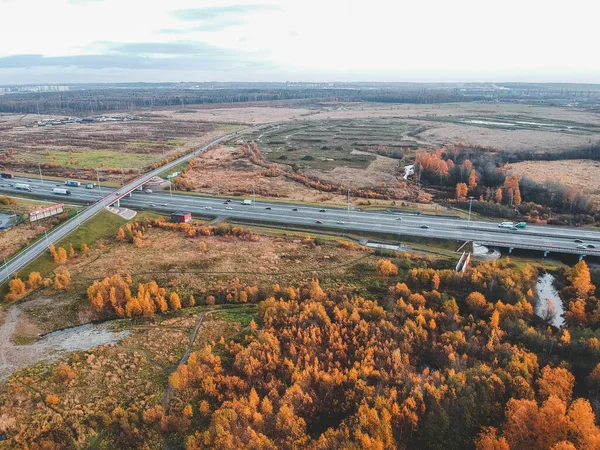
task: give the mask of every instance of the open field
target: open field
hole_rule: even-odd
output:
[[[46,219],[30,223],[27,217],[30,212],[49,205],[50,203],[25,200],[18,199],[15,204],[9,205],[0,204],[0,212],[9,212],[23,215],[23,220],[17,225],[5,230],[0,230],[0,261],[11,256],[20,249],[24,247],[46,231],[65,220],[74,209],[69,207],[65,207],[65,213]]]
[[[556,161],[528,161],[507,165],[506,169],[519,177],[526,176],[541,184],[547,181],[554,182],[558,182],[566,186],[581,190],[585,193],[593,197],[597,203],[600,203],[600,161],[577,159],[572,160]]]
[[[0,165],[7,171],[37,173],[38,163],[45,174],[88,179],[96,179],[94,169],[99,169],[102,180],[119,179],[142,170],[166,158],[188,152],[238,127],[234,125],[225,125],[188,120],[184,118],[172,120],[160,115],[141,113],[135,120],[115,122],[70,123],[59,126],[25,127],[26,123],[39,119],[34,115],[22,116],[0,115],[0,152],[3,156]]]
[[[193,308],[174,315],[160,317],[153,321],[140,324],[127,320],[115,323],[111,326],[98,326],[118,331],[121,341],[116,344],[105,345],[71,354],[58,351],[49,358],[31,359],[29,363],[40,362],[14,375],[0,393],[0,426],[2,430],[10,430],[11,436],[19,435],[37,442],[44,439],[45,433],[40,429],[26,427],[28,423],[46,420],[49,411],[61,422],[69,423],[80,422],[76,434],[82,441],[78,444],[95,448],[130,448],[127,444],[102,431],[110,425],[106,422],[99,427],[96,421],[98,417],[108,417],[116,410],[145,410],[159,403],[168,385],[168,375],[175,370],[180,359],[188,346],[191,333],[200,318],[205,317],[191,348],[194,352],[223,338],[228,339],[239,333],[243,322],[245,327],[253,315],[251,309],[243,306],[220,311],[218,307],[206,315],[207,308]],[[159,432],[147,430],[143,437],[146,448],[162,448],[162,438]],[[55,407],[42,405],[48,395],[57,395],[61,403]],[[172,408],[181,408],[176,397],[171,403]],[[85,417],[81,417],[79,411],[85,411]],[[0,441],[0,448],[6,448]],[[79,334],[84,338],[83,329]]]
[[[256,164],[243,155],[239,147],[220,146],[205,152],[194,160],[178,179],[178,185],[184,190],[188,189],[192,191],[217,195],[252,196],[253,190],[259,198],[270,199],[282,199],[304,203],[316,204],[347,205],[347,196],[340,193],[321,191],[289,178],[282,173],[275,176],[267,175],[264,167]],[[397,160],[380,156],[366,155],[373,158],[373,162],[364,170],[340,167],[329,173],[311,171],[307,173],[323,180],[340,183],[349,188],[360,188],[372,186],[374,182],[389,184],[402,197],[406,199],[405,206],[412,200],[418,199],[419,192],[409,189],[404,181],[398,181],[397,176],[393,175],[397,170]],[[401,206],[402,200],[385,200],[351,197],[352,206]],[[289,171],[289,166],[279,165]],[[422,205],[426,211],[429,205]]]

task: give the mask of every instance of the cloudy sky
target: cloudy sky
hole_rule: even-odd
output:
[[[533,81],[600,82],[600,63],[594,2],[583,0],[564,2],[533,0],[508,0],[493,2],[478,0],[282,0],[276,1],[140,0],[0,0],[0,84],[38,83],[158,81]]]

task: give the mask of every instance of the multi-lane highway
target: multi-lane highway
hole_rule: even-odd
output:
[[[212,146],[234,137],[249,130],[243,129],[226,135],[184,156],[174,160],[135,179],[117,190],[105,190],[101,192],[96,191],[94,200],[99,200],[85,209],[75,217],[65,222],[47,234],[48,242],[57,242],[75,229],[82,223],[92,217],[104,208],[118,201],[130,191],[148,182],[151,178],[184,162],[193,158]],[[2,269],[0,276],[0,283],[5,282],[10,275],[18,271],[41,254],[47,249],[46,238],[35,243],[9,261]],[[31,183],[26,180],[9,179],[2,179],[0,183],[0,189],[13,193],[26,194],[36,194],[45,190],[48,194],[56,184],[47,181],[39,184],[44,188],[38,188],[37,183]],[[12,183],[26,183],[32,185],[32,192],[18,190],[11,186]],[[65,197],[56,199],[63,202]],[[72,197],[76,198],[78,194],[74,193]]]
[[[151,209],[166,212],[181,210],[202,216],[223,217],[240,220],[265,222],[287,226],[301,225],[327,229],[335,229],[359,232],[378,232],[398,235],[399,239],[404,235],[473,241],[510,248],[522,248],[581,255],[600,256],[600,232],[587,229],[549,226],[529,225],[525,229],[512,230],[498,227],[498,222],[459,219],[421,215],[387,213],[383,211],[358,211],[339,208],[319,207],[272,202],[257,202],[251,205],[243,205],[240,199],[225,203],[228,199],[184,194],[154,193],[150,194],[134,190],[130,196],[121,197],[120,205],[134,209]],[[0,184],[0,190],[10,194],[52,198],[62,202],[66,200],[85,202],[102,207],[115,201],[118,196],[113,193],[106,195],[109,188],[102,187],[102,191],[70,186],[71,196],[54,195],[51,190],[60,183],[46,181],[42,184],[38,179],[12,179],[11,183],[28,183],[32,188],[31,192],[19,191],[5,179]],[[120,197],[130,186],[119,189]],[[100,198],[100,203],[92,204]]]

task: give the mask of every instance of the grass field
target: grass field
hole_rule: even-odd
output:
[[[147,166],[155,162],[160,158],[161,154],[143,153],[130,153],[108,150],[103,150],[65,151],[55,150],[42,153],[24,153],[19,157],[22,161],[34,164],[41,164],[44,166],[49,164],[56,165],[67,168],[82,169],[110,169],[129,168],[139,169]]]

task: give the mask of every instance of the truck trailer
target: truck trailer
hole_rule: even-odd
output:
[[[64,184],[68,186],[78,187],[82,184],[81,183],[77,181],[69,180],[70,181],[65,181],[65,183]]]
[[[252,200],[249,200],[247,199],[242,201],[242,205],[252,205]]]
[[[71,191],[67,189],[61,188],[53,188],[53,192],[54,194],[63,195],[71,195]]]
[[[20,183],[16,183],[14,187],[17,189],[21,190],[32,191],[31,186],[28,184]]]

